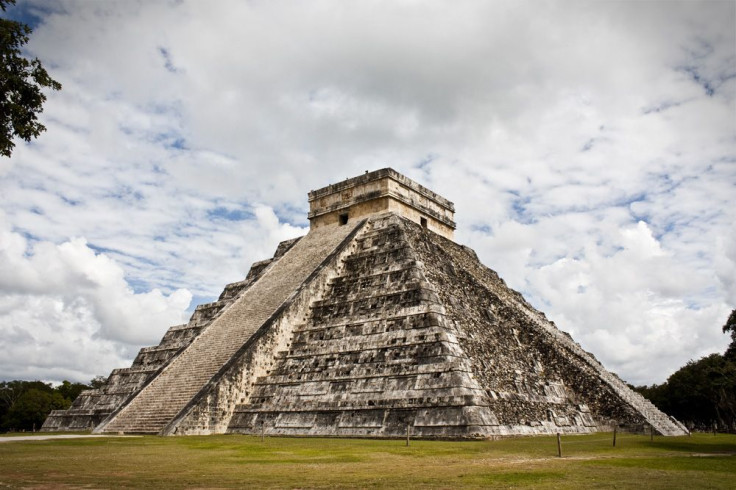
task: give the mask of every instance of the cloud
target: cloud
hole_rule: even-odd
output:
[[[609,255],[602,255],[600,245],[589,243],[577,259],[566,257],[527,273],[530,289],[543,300],[548,314],[563,328],[567,326],[574,338],[586,348],[596,353],[605,365],[614,366],[627,373],[627,381],[644,384],[655,375],[660,379],[666,378],[678,365],[663,367],[653,373],[650,357],[676,359],[684,354],[696,358],[711,352],[714,344],[725,350],[727,342],[716,328],[703,328],[717,325],[728,316],[729,310],[725,304],[715,303],[704,293],[713,282],[707,273],[693,270],[677,261],[672,254],[665,251],[645,223],[640,221],[637,225],[621,229],[611,237],[615,251]]]
[[[178,290],[191,291],[195,303],[213,300],[227,282],[243,279],[251,262],[271,256],[277,241],[306,233],[307,191],[387,165],[456,202],[457,240],[474,247],[485,262],[626,380],[657,383],[690,358],[725,347],[720,327],[736,303],[733,196],[736,179],[736,8],[731,2],[450,2],[226,1],[113,1],[100,3],[28,0],[21,7],[36,19],[29,49],[65,87],[50,94],[42,118],[49,130],[31,144],[19,143],[12,159],[0,161],[0,197],[14,250],[4,266],[24,280],[4,286],[7,298],[57,298],[59,288],[36,293],[40,263],[71,278],[69,296],[54,322],[71,325],[77,303],[97,321],[88,341],[102,349],[101,332],[111,336],[107,347],[129,359],[136,327],[115,312],[179,302]],[[13,321],[29,338],[12,331],[18,345],[39,347],[36,331],[63,345],[41,320],[25,316]],[[89,360],[80,359],[78,369],[92,372]],[[105,282],[84,266],[103,273]],[[53,301],[40,309],[53,313]]]
[[[7,355],[0,368],[9,377],[23,373],[43,379],[57,379],[61,371],[79,381],[84,381],[135,353],[141,344],[157,343],[167,327],[185,321],[184,313],[191,300],[191,292],[179,289],[166,296],[156,289],[143,293],[134,293],[125,280],[123,269],[112,259],[91,249],[84,239],[78,238],[57,245],[43,241],[31,242],[20,234],[11,231],[4,219],[0,219],[0,328],[1,348]]]

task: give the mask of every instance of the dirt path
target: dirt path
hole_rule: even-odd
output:
[[[38,435],[20,436],[0,437],[0,443],[8,442],[23,441],[48,440],[55,439],[64,439],[87,438],[100,438],[123,437],[143,437],[130,435],[129,436],[109,435],[85,434],[49,434],[47,435]]]

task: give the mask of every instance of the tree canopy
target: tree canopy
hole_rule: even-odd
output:
[[[724,333],[730,333],[731,338],[731,342],[723,356],[735,362],[736,362],[736,308],[731,313],[726,323],[722,329]]]
[[[47,128],[37,120],[37,114],[42,112],[46,97],[41,88],[60,90],[62,85],[50,77],[38,58],[28,60],[22,53],[21,48],[28,42],[31,29],[27,24],[0,17],[0,55],[2,59],[0,63],[0,127],[0,155],[10,157],[15,146],[13,139],[17,136],[28,142],[37,136]],[[8,5],[14,5],[16,0],[0,0],[0,8],[4,13]]]
[[[5,415],[3,423],[4,427],[11,429],[22,430],[39,430],[50,411],[57,409],[65,409],[69,407],[71,403],[58,392],[50,392],[33,388],[22,394]]]
[[[58,386],[54,387],[49,384],[39,381],[26,381],[17,380],[13,381],[0,382],[0,430],[30,431],[34,429],[39,430],[51,410],[68,408],[79,394],[90,386],[80,383],[73,383],[65,380]]]
[[[670,376],[664,384],[657,385],[634,388],[652,401],[657,407],[685,423],[692,428],[709,429],[715,424],[725,430],[736,430],[736,310],[733,310],[722,329],[725,334],[730,332],[732,340],[724,355],[716,353],[704,357],[696,361],[691,361]]]

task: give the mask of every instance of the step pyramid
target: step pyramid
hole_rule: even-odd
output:
[[[68,430],[67,421],[76,420],[93,424],[96,432],[152,433],[165,435],[226,433],[366,437],[398,437],[409,431],[417,438],[480,438],[551,433],[585,433],[621,427],[638,431],[650,428],[663,435],[685,435],[686,429],[632,390],[508,286],[468,248],[453,242],[453,203],[390,169],[381,169],[310,193],[310,232],[304,237],[281,244],[272,259],[254,264],[246,280],[226,290],[206,316],[177,328],[183,330],[199,325],[175,350],[166,342],[141,354],[160,355],[149,370],[128,384],[124,395],[106,403],[94,421],[84,415],[102,408],[94,393],[80,395],[85,401],[50,417],[43,430]],[[113,379],[101,392],[120,384]]]

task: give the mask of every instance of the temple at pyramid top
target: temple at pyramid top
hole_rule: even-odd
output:
[[[456,226],[454,220],[454,203],[390,168],[384,168],[309,192],[308,196],[310,206],[309,217],[311,229],[332,225],[344,225],[352,220],[386,212],[392,212],[409,219],[447,238],[452,239]]]

